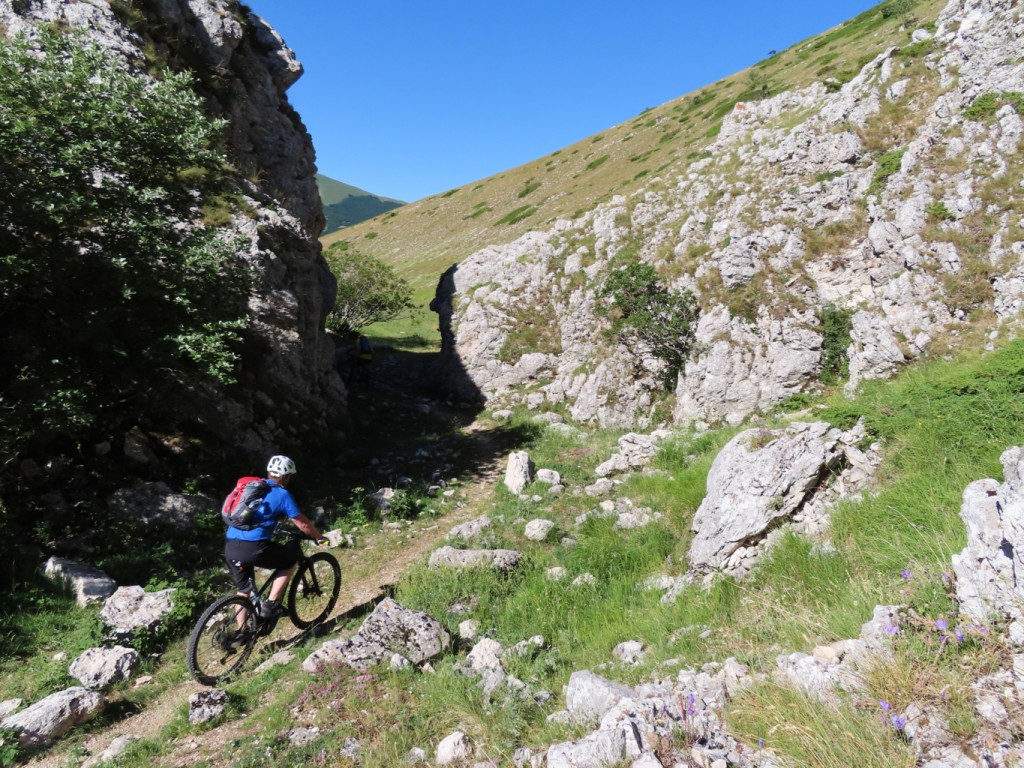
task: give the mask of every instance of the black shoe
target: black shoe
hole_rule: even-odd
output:
[[[260,606],[259,613],[260,619],[264,621],[275,620],[285,615],[285,610],[277,600],[263,600]]]

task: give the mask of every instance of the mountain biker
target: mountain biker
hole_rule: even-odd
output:
[[[255,591],[254,566],[274,570],[269,597],[260,603],[260,617],[266,619],[277,619],[284,613],[280,601],[300,556],[298,540],[292,539],[286,545],[271,540],[280,521],[287,517],[304,533],[321,544],[327,541],[315,525],[299,510],[287,488],[290,479],[296,472],[295,462],[287,456],[277,455],[268,460],[267,481],[271,488],[260,508],[260,515],[263,521],[249,531],[233,527],[227,527],[224,555],[239,595],[248,595]]]

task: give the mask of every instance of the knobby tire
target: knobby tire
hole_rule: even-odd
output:
[[[250,655],[257,638],[257,621],[254,607],[248,598],[237,595],[230,595],[219,599],[206,609],[198,621],[189,639],[187,651],[187,661],[190,674],[199,683],[212,686],[228,678],[241,668]],[[248,613],[239,628],[237,621],[239,610]]]
[[[340,565],[332,555],[326,552],[317,552],[306,559],[292,579],[288,594],[289,614],[293,623],[300,629],[306,629],[325,620],[333,609],[339,596],[341,579]]]

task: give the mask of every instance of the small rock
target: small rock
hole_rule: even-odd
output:
[[[593,484],[585,487],[584,492],[590,496],[602,496],[612,492],[615,486],[614,481],[607,478],[601,478]]]
[[[189,723],[195,725],[208,722],[220,716],[225,710],[229,697],[226,691],[214,688],[197,692],[190,695],[189,700]]]
[[[559,485],[561,482],[560,474],[554,470],[543,468],[537,471],[536,478],[537,482],[545,483],[551,485]]]
[[[459,638],[466,641],[472,640],[477,636],[480,624],[477,620],[469,619],[460,623],[458,627]]]
[[[424,762],[427,760],[427,754],[422,748],[414,747],[409,750],[404,759],[405,763],[410,764],[414,764]]]
[[[392,671],[399,671],[408,669],[412,667],[412,663],[405,657],[397,653],[393,653],[390,658],[389,662],[389,666]]]
[[[437,765],[445,765],[468,759],[472,753],[471,743],[468,736],[460,731],[455,731],[440,742],[437,747],[435,761]]]
[[[565,568],[560,566],[556,566],[545,569],[545,577],[551,581],[559,581],[565,578],[567,573]]]
[[[316,740],[320,734],[320,728],[315,727],[300,727],[294,728],[288,731],[287,736],[289,743],[293,746],[299,747],[307,745]]]
[[[535,519],[526,524],[524,535],[528,540],[540,542],[544,540],[555,525],[553,521],[542,519]]]
[[[596,577],[589,573],[583,573],[571,582],[571,587],[577,587],[587,585],[587,586],[596,584]]]
[[[292,652],[287,650],[282,650],[274,654],[259,665],[255,670],[256,673],[261,673],[275,667],[285,665],[290,663],[296,659],[296,655]]]
[[[81,768],[94,768],[106,762],[113,760],[119,756],[134,742],[139,740],[140,736],[130,735],[123,735],[114,738],[106,750],[88,759],[82,763]]]

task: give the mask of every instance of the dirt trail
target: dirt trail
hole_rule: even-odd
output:
[[[504,457],[517,441],[517,436],[480,419],[470,409],[432,400],[424,393],[408,392],[407,382],[416,380],[416,365],[403,364],[402,353],[384,353],[374,364],[369,381],[356,386],[351,393],[357,428],[371,426],[361,433],[377,437],[362,444],[363,458],[385,469],[395,466],[415,470],[425,457],[435,462],[444,457],[448,476],[461,478],[451,502],[437,505],[439,517],[418,520],[401,529],[383,529],[371,533],[353,549],[331,550],[342,564],[342,591],[333,617],[320,633],[338,631],[344,623],[340,617],[356,615],[367,610],[442,541],[451,527],[478,515],[500,477]],[[86,737],[74,746],[80,755],[93,756],[103,752],[115,737],[128,735],[142,739],[155,739],[186,704],[190,695],[205,688],[191,680],[166,690],[155,703]],[[190,735],[180,740],[169,753],[153,758],[152,765],[187,767],[200,760],[221,761],[229,741],[260,731],[261,724],[241,717],[202,734]],[[271,643],[258,648],[245,667],[253,671],[267,655],[303,639],[291,626],[277,630]],[[63,768],[70,763],[70,740],[35,756],[26,764],[38,768]],[[356,467],[355,472],[368,472],[366,467]],[[305,638],[316,645],[321,640]],[[444,424],[447,431],[435,429]],[[424,457],[424,442],[429,449]]]

